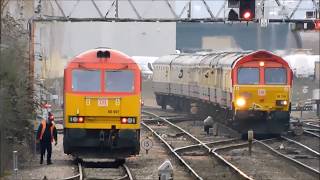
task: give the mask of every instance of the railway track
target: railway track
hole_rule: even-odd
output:
[[[202,167],[195,167],[196,163],[193,163],[195,159],[199,159],[210,156],[212,158],[216,157],[210,153],[216,154],[230,164],[229,168],[234,167],[243,173],[247,177],[241,177],[238,172],[232,175],[237,175],[237,178],[268,179],[279,179],[279,177],[286,179],[319,179],[319,152],[315,149],[319,149],[319,145],[313,142],[318,142],[315,136],[303,134],[302,138],[311,138],[312,140],[308,141],[310,144],[304,145],[305,144],[283,136],[278,139],[270,139],[268,143],[263,141],[255,140],[253,144],[253,151],[252,156],[248,155],[248,142],[245,141],[238,138],[226,138],[212,142],[204,140],[201,136],[195,134],[191,131],[188,132],[197,137],[199,141],[189,141],[193,138],[183,136],[184,132],[179,130],[179,127],[175,127],[176,132],[167,131],[167,127],[162,126],[173,126],[187,124],[187,122],[181,121],[177,121],[169,115],[164,120],[172,119],[175,124],[170,125],[170,122],[164,122],[159,116],[155,116],[152,113],[148,115],[143,115],[150,120],[145,123],[158,138],[165,143],[167,147],[184,165],[191,173],[196,173],[195,177],[199,179],[210,179],[214,178],[219,179],[216,174],[211,175],[207,174],[203,176],[201,171],[205,171],[206,169]],[[285,144],[283,146],[288,150],[296,148],[299,154],[291,155],[280,151],[276,143],[281,143]],[[180,144],[175,142],[176,140],[172,139],[177,133],[181,140],[187,141],[186,144]],[[214,168],[210,167],[210,172],[217,172],[218,168]],[[229,176],[225,179],[231,179],[235,176]],[[184,127],[187,129],[190,125],[190,123]],[[204,161],[203,161],[206,166],[209,165]],[[308,146],[313,143],[313,146],[309,147]],[[233,174],[237,170],[232,170]],[[226,174],[231,173],[223,171]],[[198,142],[202,139],[201,143]],[[156,126],[159,126],[160,130]],[[300,137],[295,137],[299,139]]]
[[[295,136],[290,134],[286,135],[285,137],[297,142],[298,142],[303,145],[310,148],[311,149],[315,151],[319,151],[320,147],[320,141],[319,137],[312,135],[314,134],[310,134],[307,132],[305,130],[303,134],[299,136]]]
[[[223,143],[220,147],[216,147],[215,151],[235,165],[245,173],[255,179],[317,179],[320,177],[319,170],[319,153],[307,147],[302,145],[297,142],[292,142],[289,138],[281,137],[280,139],[274,138],[260,141],[256,139],[253,143],[251,156],[248,152],[248,145],[240,140],[229,143]],[[278,150],[282,145],[285,150]],[[290,154],[290,152],[294,152],[297,154]]]
[[[304,128],[303,127],[304,131],[303,133],[309,135],[310,136],[314,136],[315,137],[320,138],[320,131],[316,129],[310,129]]]
[[[214,144],[222,143],[222,141],[218,142],[204,143],[194,136],[180,127],[170,122],[166,119],[149,112],[144,111],[145,116],[146,115],[154,117],[144,121],[143,120],[142,125],[155,134],[158,139],[163,142],[166,146],[171,152],[190,172],[196,179],[210,179],[214,178],[221,179],[253,179],[247,175],[213,150],[213,149],[208,146]],[[231,139],[225,141],[235,141]]]
[[[64,178],[63,180],[85,180],[83,179],[90,180],[88,179],[103,180],[134,180],[133,176],[129,168],[125,163],[120,165],[116,163],[106,162],[95,162],[85,161],[81,161],[77,163],[78,165],[78,171],[79,173],[71,177]]]
[[[289,160],[298,165],[303,169],[308,172],[308,173],[313,174],[319,177],[320,175],[320,171],[319,167],[320,163],[320,153],[302,144],[301,143],[286,137],[282,136],[280,138],[268,140],[262,142],[263,145],[274,151]]]
[[[319,121],[305,121],[307,122],[303,122],[303,127],[304,133],[308,135],[313,136],[320,138],[320,128]]]

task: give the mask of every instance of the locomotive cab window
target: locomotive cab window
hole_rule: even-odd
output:
[[[239,68],[238,71],[238,80],[237,78],[238,84],[259,84],[259,69],[257,68]]]
[[[100,82],[100,71],[96,70],[84,70],[76,69],[72,71],[72,90],[76,92],[99,92],[101,91]]]
[[[132,71],[126,70],[123,70],[119,71],[106,71],[105,74],[105,87],[107,92],[132,92],[134,89],[134,74]]]
[[[287,82],[286,69],[284,68],[265,68],[265,84],[286,84]]]

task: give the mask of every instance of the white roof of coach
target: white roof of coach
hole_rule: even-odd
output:
[[[159,57],[158,59],[153,62],[153,65],[162,64],[164,64],[169,65],[172,61],[173,60],[180,55],[178,54],[169,54],[171,55],[167,55]]]

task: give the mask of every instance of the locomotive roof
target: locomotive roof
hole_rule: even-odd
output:
[[[247,55],[252,52],[250,51],[239,52],[231,51],[227,51],[223,52],[207,52],[193,53],[173,54],[164,56],[155,61],[154,64],[169,64],[171,63],[175,65],[188,66],[212,67],[216,66],[225,67],[223,66],[231,67],[233,63],[243,56]]]
[[[200,61],[205,57],[206,57],[206,55],[200,54],[183,54],[175,58],[172,62],[172,64],[177,65],[194,66],[192,65],[199,64]]]
[[[105,48],[98,48],[96,49],[92,49],[84,52],[71,59],[72,60],[68,63],[104,63],[102,62],[108,63],[112,63],[131,64],[136,64],[134,60],[129,56],[119,51],[113,49]],[[108,52],[110,53],[110,57],[98,57],[98,53],[99,51],[102,52]]]
[[[181,66],[204,67],[213,68],[211,67],[231,68],[237,64],[250,60],[253,58],[261,58],[274,56],[272,60],[283,64],[289,67],[288,63],[281,58],[275,55],[270,52],[263,50],[256,51],[239,51],[209,52],[188,53],[178,54],[173,54],[164,56],[155,61],[154,64],[160,64],[169,65],[169,64]]]
[[[153,62],[153,65],[158,64],[160,64],[169,65],[172,61],[173,60],[180,55],[178,54],[169,54],[171,55],[167,55],[159,57],[158,59]]]

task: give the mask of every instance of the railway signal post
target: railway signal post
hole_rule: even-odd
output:
[[[146,154],[148,154],[148,151],[153,147],[153,143],[151,139],[148,138],[150,137],[146,137],[146,138],[142,140],[141,145],[142,143],[142,148],[146,150]]]

